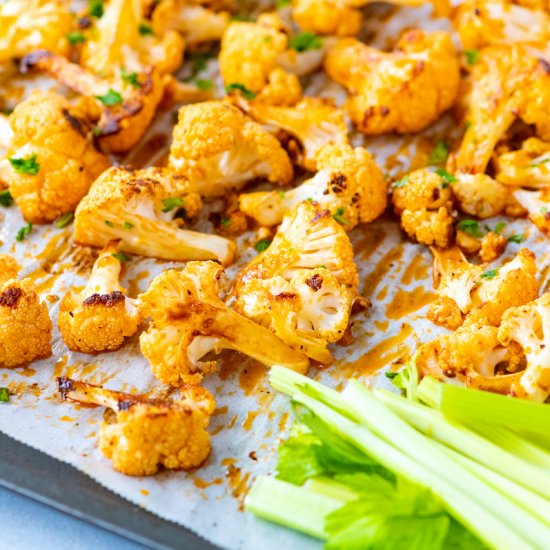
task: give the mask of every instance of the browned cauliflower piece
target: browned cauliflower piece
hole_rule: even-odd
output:
[[[541,231],[550,236],[550,188],[546,188],[536,191],[531,191],[523,189],[519,189],[513,192],[513,196],[521,206],[527,210],[530,221]]]
[[[181,228],[185,220],[194,217],[201,208],[202,202],[193,184],[183,176],[174,174],[170,169],[152,167],[139,170],[120,167],[112,167],[101,175],[93,184],[88,194],[80,203],[75,213],[74,230],[74,239],[76,243],[89,246],[104,247],[113,239],[120,239],[120,249],[128,252],[156,258],[179,261],[198,259],[215,259],[225,264],[230,263],[234,258],[236,247],[235,243],[217,235],[196,232]]]
[[[550,293],[548,292],[537,299],[521,306],[508,309],[504,314],[498,332],[498,338],[502,344],[510,346],[515,344],[520,346],[524,353],[527,361],[526,368],[521,377],[512,387],[512,393],[519,397],[539,402],[545,402],[550,395],[550,346],[548,345],[550,329]]]
[[[497,268],[488,269],[488,265],[476,265],[469,263],[457,247],[452,247],[443,251],[432,249],[434,256],[434,285],[437,290],[437,297],[430,307],[428,318],[434,322],[453,330],[464,324],[468,325],[477,323],[498,326],[504,311],[510,307],[522,305],[536,298],[539,290],[539,283],[537,279],[537,270],[534,253],[527,249],[521,249],[513,260]]]
[[[485,174],[479,173],[475,174],[463,173],[457,173],[452,188],[453,194],[460,209],[464,213],[484,219],[495,216],[503,212],[509,203],[510,197],[510,192],[508,188],[496,180]]]
[[[113,73],[106,76],[101,76],[77,64],[69,62],[65,57],[55,55],[45,50],[38,50],[21,59],[21,70],[24,74],[32,69],[45,71],[62,84],[81,95],[79,105],[86,114],[87,118],[95,123],[93,134],[103,149],[113,153],[125,153],[137,144],[151,123],[162,97],[164,89],[164,81],[159,71],[149,67],[140,72],[129,72],[123,67],[117,67]]]
[[[36,90],[25,100],[17,105],[10,118],[13,135],[8,153],[12,167],[8,182],[11,193],[26,220],[35,223],[49,223],[64,213],[72,212],[88,191],[95,178],[110,165],[106,156],[96,150],[90,135],[90,128],[81,111],[71,106],[64,97],[54,92]]]
[[[503,253],[508,241],[507,238],[502,235],[498,234],[493,231],[489,231],[481,240],[481,248],[479,252],[480,259],[484,262],[490,262],[496,259]]]
[[[450,245],[453,239],[453,219],[446,207],[440,207],[437,211],[431,211],[426,209],[410,210],[403,211],[401,218],[401,225],[408,236],[420,243],[428,245],[433,245],[444,248]]]
[[[146,293],[140,295],[145,315],[151,317],[151,323],[147,331],[141,334],[140,343],[142,353],[149,360],[154,375],[163,382],[174,385],[200,383],[204,374],[215,371],[216,361],[201,359],[210,352],[218,353],[224,349],[231,349],[247,355],[268,366],[276,364],[304,373],[308,367],[308,359],[304,354],[289,347],[271,331],[257,324],[228,307],[219,297],[219,281],[224,273],[222,267],[214,262],[189,262],[182,271],[168,270],[155,278]]]
[[[280,224],[285,214],[296,205],[307,200],[316,202],[323,208],[329,209],[335,220],[342,224],[346,231],[351,231],[359,222],[366,223],[374,220],[384,213],[387,202],[387,187],[380,170],[368,152],[362,148],[354,148],[348,145],[329,145],[322,148],[317,157],[318,172],[315,176],[294,189],[285,192],[273,191],[244,194],[240,196],[240,209],[260,224],[267,226]]]
[[[393,51],[388,53],[372,48],[353,38],[342,39],[329,49],[324,62],[328,76],[348,89],[351,95],[346,104],[348,112],[358,130],[368,135],[377,135],[395,131],[401,133],[418,132],[434,122],[453,105],[458,92],[459,76],[459,61],[449,34],[445,32],[436,32],[428,34],[421,30],[413,30],[403,33]]]
[[[214,397],[205,389],[200,387],[181,388],[182,399],[177,401],[156,399],[151,399],[141,395],[118,392],[61,376],[57,381],[59,391],[64,399],[81,403],[98,405],[110,408],[117,414],[115,422],[103,421],[99,429],[99,448],[106,457],[112,460],[114,469],[126,475],[137,476],[155,475],[161,468],[169,469],[187,470],[201,466],[209,456],[211,447],[210,439],[207,428],[215,407]]]
[[[80,290],[70,289],[60,303],[58,325],[64,342],[71,350],[86,353],[97,353],[116,350],[122,346],[125,339],[135,333],[142,318],[137,301],[126,296],[125,291],[118,282],[121,269],[121,259],[117,241],[111,241],[101,252],[93,267],[91,275],[85,287]]]
[[[36,359],[47,357],[51,355],[51,345],[52,325],[46,304],[41,302],[31,279],[27,278],[18,281],[17,276],[20,268],[17,263],[10,255],[0,254],[0,367],[10,368],[20,366]]]
[[[184,175],[196,184],[198,191],[202,196],[211,197],[226,195],[228,191],[240,190],[248,181],[258,178],[265,178],[274,183],[286,184],[292,179],[293,169],[288,155],[279,142],[273,135],[233,106],[220,101],[209,101],[198,104],[185,106],[180,109],[178,123],[174,128],[169,160],[170,167],[179,174]]]

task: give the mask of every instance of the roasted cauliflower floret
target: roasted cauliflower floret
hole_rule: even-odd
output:
[[[479,253],[480,259],[484,262],[491,262],[500,256],[504,251],[508,242],[507,238],[493,231],[489,231],[481,240],[481,247]]]
[[[51,345],[52,325],[46,304],[40,301],[33,282],[29,278],[18,280],[17,275],[19,268],[17,263],[12,257],[5,254],[0,254],[0,366],[9,368],[23,365],[35,359],[51,356]]]
[[[68,53],[70,47],[67,38],[68,33],[73,30],[74,20],[66,2],[62,0],[11,0],[0,5],[0,65],[22,57],[35,50],[43,48],[58,54],[64,55]]]
[[[39,50],[21,59],[21,71],[25,73],[34,68],[48,73],[60,83],[81,95],[79,105],[86,114],[87,118],[95,123],[93,131],[95,137],[103,148],[113,153],[123,153],[128,151],[139,142],[152,120],[163,95],[164,83],[160,73],[155,69],[148,68],[142,72],[130,72],[123,67],[118,67],[115,72],[107,76],[100,76],[77,64],[69,62],[66,58],[54,55],[44,50]]]
[[[184,42],[179,33],[169,28],[157,28],[156,32],[144,33],[140,32],[140,24],[144,16],[143,2],[134,0],[111,0],[106,4],[103,16],[95,21],[95,26],[88,35],[82,50],[81,61],[83,65],[98,74],[111,75],[118,67],[123,67],[130,72],[146,72],[153,66],[159,74],[168,74],[178,69],[183,60]]]
[[[140,339],[141,351],[149,361],[154,375],[163,382],[174,385],[185,384],[199,384],[204,374],[215,371],[216,361],[201,359],[210,352],[218,353],[224,349],[236,350],[266,365],[279,364],[303,373],[308,369],[308,357],[289,347],[269,330],[257,324],[226,306],[219,296],[219,282],[224,270],[215,262],[189,262],[182,271],[168,270],[155,278],[146,293],[140,296],[146,316],[151,316],[151,323],[147,331],[142,333]]]
[[[550,394],[550,348],[548,344],[550,329],[550,293],[546,292],[539,298],[524,305],[508,309],[504,314],[498,332],[498,339],[505,345],[519,344],[525,355],[527,363],[525,371],[517,382],[512,388],[512,393],[519,397],[539,402],[544,402]]]
[[[459,328],[454,332],[440,337],[421,346],[417,351],[415,363],[421,377],[430,375],[441,380],[456,379],[470,387],[501,393],[509,393],[512,383],[520,376],[515,372],[520,368],[522,361],[521,354],[507,348],[500,343],[497,337],[498,331],[497,327],[480,324],[473,324]]]
[[[183,176],[177,175],[164,168],[149,168],[138,170],[120,167],[112,167],[101,175],[93,184],[88,194],[79,205],[75,213],[74,238],[76,243],[89,246],[104,247],[113,239],[120,239],[120,249],[127,252],[163,259],[181,261],[197,259],[216,259],[225,264],[232,262],[236,248],[233,242],[217,235],[194,232],[180,227],[184,219],[192,218],[200,210],[202,203],[193,185]]]
[[[201,466],[208,457],[211,448],[210,439],[207,428],[215,407],[214,398],[206,389],[199,387],[181,389],[182,400],[176,401],[168,401],[110,390],[64,377],[57,378],[59,391],[64,399],[87,404],[95,404],[110,408],[117,414],[114,422],[103,421],[99,429],[99,448],[106,457],[112,460],[114,469],[127,475],[136,476],[155,475],[161,468],[182,470],[187,470]]]
[[[513,192],[513,196],[523,208],[527,210],[530,221],[541,231],[550,236],[550,188],[546,188],[538,191],[530,191],[521,189]]]
[[[463,45],[466,50],[475,50],[487,45],[494,44],[526,43],[545,48],[550,38],[550,19],[547,13],[541,10],[533,10],[515,3],[508,0],[468,0],[458,5],[453,15],[453,23],[459,34]]]
[[[452,188],[453,194],[460,209],[464,213],[484,219],[500,214],[506,207],[509,201],[510,196],[509,189],[496,180],[485,174],[480,173],[476,174],[457,173]]]
[[[539,289],[535,256],[529,249],[521,249],[513,260],[497,268],[488,269],[487,265],[471,265],[456,246],[443,251],[432,249],[434,256],[434,285],[437,290],[437,297],[430,307],[428,318],[434,322],[453,330],[464,324],[469,325],[477,323],[498,326],[504,311],[510,307],[523,305],[537,297]]]
[[[445,248],[451,244],[453,239],[453,219],[446,207],[440,207],[437,211],[431,211],[426,209],[412,210],[404,210],[401,216],[401,225],[408,236],[420,243],[428,245],[435,245],[441,248]]]
[[[372,48],[353,38],[342,39],[329,49],[324,62],[328,76],[348,89],[351,95],[346,104],[348,112],[358,130],[368,135],[376,135],[396,131],[400,133],[418,132],[434,122],[453,105],[458,92],[459,76],[459,62],[449,34],[445,32],[426,33],[420,30],[411,30],[403,34],[392,52],[388,53]]]
[[[496,155],[493,159],[496,172],[496,179],[503,184],[511,186],[525,187],[535,189],[550,187],[550,144],[542,141],[537,138],[529,138],[523,142],[521,149],[513,151],[507,151]]]
[[[35,223],[46,223],[52,221],[62,214],[73,211],[88,191],[95,178],[110,165],[107,158],[95,149],[90,134],[90,128],[81,111],[72,107],[66,99],[57,93],[37,90],[17,106],[10,118],[13,135],[8,155],[13,168],[8,179],[10,191],[26,220]]]
[[[260,223],[267,226],[280,224],[285,213],[297,204],[307,200],[312,200],[330,211],[335,219],[342,224],[346,231],[350,231],[360,222],[369,222],[375,220],[384,212],[387,202],[387,188],[381,172],[368,152],[362,148],[353,148],[348,145],[328,145],[321,150],[317,158],[317,165],[319,170],[315,176],[294,189],[284,192],[275,191],[246,194],[240,196],[240,209]]]
[[[298,155],[300,164],[308,170],[317,171],[317,155],[321,149],[332,144],[348,145],[348,129],[343,111],[333,105],[332,101],[320,98],[304,98],[294,107],[275,106],[251,102],[239,101],[239,106],[245,110],[250,116],[260,123],[269,125],[281,130],[298,140],[302,149]]]
[[[219,101],[210,101],[194,105],[185,106],[180,109],[178,123],[174,128],[172,145],[170,150],[169,165],[177,173],[185,176],[195,183],[200,194],[207,197],[223,196],[230,191],[241,189],[248,181],[258,178],[265,178],[274,183],[287,184],[293,176],[292,164],[286,152],[275,137],[235,107]]]
[[[118,281],[121,269],[117,241],[112,241],[101,252],[93,267],[92,273],[85,287],[79,291],[71,289],[66,294],[60,304],[58,323],[64,343],[72,350],[87,353],[96,353],[115,350],[121,347],[125,339],[136,332],[142,317],[136,300],[128,298]]]

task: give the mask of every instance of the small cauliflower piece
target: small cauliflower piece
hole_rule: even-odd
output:
[[[116,350],[122,346],[125,339],[135,333],[142,318],[137,301],[126,296],[125,291],[118,282],[121,269],[117,241],[111,241],[101,252],[93,267],[91,275],[85,287],[81,291],[70,289],[60,303],[58,324],[63,340],[70,350],[85,353],[97,353]]]
[[[286,184],[293,178],[293,169],[288,155],[274,136],[235,107],[220,101],[209,101],[198,104],[185,106],[180,109],[178,122],[173,131],[173,139],[170,151],[169,164],[174,171],[190,179],[197,187],[199,194],[208,197],[225,196],[229,191],[240,190],[248,181],[258,178],[265,178],[274,183]]]
[[[521,189],[516,190],[512,193],[514,198],[523,208],[527,210],[530,221],[541,231],[550,236],[550,188],[546,188],[538,191],[532,191]]]
[[[428,245],[435,245],[441,248],[445,248],[451,244],[453,239],[453,219],[446,207],[441,207],[436,211],[432,211],[425,209],[403,211],[401,218],[401,225],[408,236],[420,243]]]
[[[88,191],[94,179],[110,165],[107,157],[95,149],[90,133],[90,128],[82,112],[69,104],[68,100],[55,92],[36,90],[26,99],[19,103],[10,117],[10,122],[13,133],[8,154],[13,165],[15,159],[35,160],[29,169],[11,169],[8,180],[10,191],[26,220],[35,223],[48,223],[65,213],[73,211]]]
[[[121,167],[112,167],[101,175],[93,184],[88,194],[80,203],[75,213],[74,228],[74,239],[77,244],[104,248],[111,240],[120,239],[120,249],[127,252],[168,260],[183,261],[198,259],[215,259],[225,264],[233,260],[236,247],[232,241],[216,235],[191,231],[181,228],[181,214],[185,220],[194,217],[202,207],[202,202],[194,186],[183,176],[177,175],[165,168],[148,168],[137,170]]]
[[[550,329],[550,293],[546,292],[539,298],[524,305],[508,309],[504,314],[498,332],[498,338],[503,345],[519,344],[525,355],[527,363],[526,368],[521,377],[511,389],[514,396],[543,403],[550,395],[550,346],[548,345]]]
[[[497,268],[488,269],[488,265],[476,265],[469,263],[456,246],[442,251],[431,249],[434,256],[434,286],[437,290],[437,297],[430,307],[428,318],[435,323],[453,330],[464,324],[468,325],[477,323],[498,326],[504,311],[510,307],[522,305],[537,297],[539,288],[535,255],[529,249],[521,249],[513,260]]]
[[[491,262],[500,256],[504,251],[508,242],[507,238],[490,230],[481,240],[481,247],[479,253],[480,259],[484,262]]]
[[[240,100],[237,105],[242,108],[259,123],[272,126],[283,131],[299,141],[302,149],[299,155],[299,161],[309,172],[318,170],[317,155],[325,147],[332,144],[348,145],[348,131],[344,112],[335,106],[330,99],[311,98],[303,98],[295,107],[275,106]]]
[[[484,219],[495,216],[503,212],[508,204],[510,195],[508,188],[489,176],[481,173],[475,174],[461,173],[457,173],[452,188],[453,194],[460,209],[464,213]]]
[[[66,1],[60,0],[11,0],[0,4],[0,65],[16,60],[37,49],[45,49],[61,55],[66,55],[69,51],[70,46],[66,35],[73,30],[74,20]]]
[[[434,122],[453,105],[458,92],[459,76],[459,61],[449,34],[445,32],[436,32],[428,34],[421,30],[411,30],[403,34],[392,52],[386,53],[371,47],[353,38],[342,39],[329,49],[324,64],[329,77],[347,88],[351,95],[346,104],[348,112],[358,130],[368,135],[377,135],[395,131],[399,133],[419,132]]]
[[[204,374],[215,371],[216,361],[201,359],[210,352],[218,353],[224,349],[231,349],[247,355],[268,366],[278,364],[303,373],[307,371],[309,361],[305,355],[292,349],[269,330],[257,324],[228,307],[219,297],[219,282],[224,270],[214,262],[189,262],[182,271],[168,270],[155,278],[146,293],[140,295],[145,315],[151,317],[152,321],[147,331],[140,335],[141,351],[149,361],[154,375],[164,383],[175,385],[184,384],[199,384]]]
[[[123,67],[118,67],[114,73],[106,76],[100,76],[77,64],[69,62],[65,57],[54,55],[44,50],[38,50],[21,59],[21,72],[26,73],[33,69],[45,71],[62,84],[80,95],[79,107],[86,113],[87,118],[95,123],[93,134],[103,148],[111,153],[120,154],[127,152],[138,143],[151,123],[163,95],[164,83],[161,75],[156,69],[148,68],[138,73],[130,73]]]
[[[114,469],[126,475],[135,476],[155,475],[160,469],[188,470],[201,466],[209,456],[211,448],[210,439],[207,428],[215,407],[214,397],[205,389],[200,387],[181,388],[182,399],[178,401],[151,399],[141,395],[123,393],[64,377],[59,377],[57,381],[59,392],[64,399],[80,403],[99,405],[112,409],[116,414],[115,422],[103,421],[99,428],[99,448],[106,457],[112,460]]]
[[[350,231],[360,222],[365,223],[373,221],[384,212],[387,202],[387,187],[380,170],[368,152],[362,148],[353,148],[348,145],[328,145],[319,152],[317,159],[318,172],[315,176],[294,189],[284,192],[273,191],[242,194],[239,200],[241,210],[256,220],[259,224],[268,226],[280,224],[286,212],[303,201],[311,200],[330,211],[335,219],[342,224],[346,231]]]
[[[17,276],[20,268],[17,263],[10,255],[0,254],[0,367],[11,368],[24,365],[36,359],[44,358],[51,355],[51,345],[52,325],[46,304],[39,299],[32,279],[26,278],[18,281]]]

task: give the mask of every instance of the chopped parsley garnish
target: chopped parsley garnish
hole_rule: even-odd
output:
[[[215,56],[212,52],[206,51],[197,51],[193,52],[190,52],[188,57],[191,63],[191,75],[188,80],[192,80],[196,75],[202,71],[207,68],[207,61]]]
[[[8,159],[15,172],[22,174],[36,175],[40,169],[40,164],[36,160],[36,153],[26,158],[10,158]]]
[[[65,227],[71,223],[73,221],[74,217],[74,213],[72,212],[68,212],[59,217],[55,223],[55,227],[61,229]]]
[[[100,102],[107,106],[113,106],[117,104],[122,103],[123,101],[122,95],[116,91],[110,88],[106,94],[99,96],[95,96]]]
[[[128,256],[123,252],[119,251],[120,252],[113,253],[112,256],[121,262],[126,262],[130,260],[130,257]]]
[[[88,11],[89,15],[97,18],[101,18],[103,16],[104,12],[104,4],[103,0],[89,0],[88,5]]]
[[[147,36],[155,34],[154,33],[151,26],[147,23],[141,22],[139,25],[139,34],[143,36]]]
[[[162,200],[163,206],[162,212],[166,213],[171,211],[182,206],[184,203],[184,199],[181,197],[172,197],[174,198],[169,198]]]
[[[284,191],[279,190],[278,193],[278,194],[281,199],[285,198],[286,194]]]
[[[541,207],[540,212],[545,215],[548,213],[548,208],[546,206],[542,206],[544,207]]]
[[[534,162],[530,164],[530,167],[533,168],[547,163],[550,162],[550,158],[544,158],[542,159]]]
[[[107,225],[107,226],[112,228],[114,227],[114,223],[108,220],[105,220],[105,225]]]
[[[301,32],[291,37],[288,43],[289,48],[293,49],[299,52],[302,52],[310,50],[315,50],[319,49],[323,46],[323,42],[322,38],[315,34],[310,32]]]
[[[508,241],[511,242],[518,244],[519,244],[525,240],[526,238],[524,234],[516,234],[509,237],[508,236]]]
[[[253,19],[250,15],[244,14],[235,14],[230,17],[231,22],[232,21],[239,21],[246,22],[253,21]]]
[[[242,94],[246,99],[251,100],[256,97],[256,93],[248,89],[244,84],[240,83],[231,83],[225,86],[225,91],[227,95],[234,91],[238,91],[242,93]]]
[[[484,236],[480,228],[479,222],[469,219],[464,219],[459,222],[458,227],[459,230],[470,235],[474,237],[480,237]]]
[[[258,252],[262,252],[266,250],[270,245],[271,244],[271,240],[266,238],[260,240],[256,243],[254,249]]]
[[[31,233],[33,226],[31,222],[28,222],[26,225],[20,228],[16,236],[16,241],[20,242],[22,241]]]
[[[127,230],[131,230],[134,226],[135,225],[129,222],[125,221],[123,224],[123,228]]]
[[[410,179],[409,175],[405,176],[399,180],[392,183],[390,187],[393,188],[398,188],[406,186],[409,183]]]
[[[220,225],[225,228],[228,228],[231,224],[231,219],[228,217],[223,215],[220,219]]]
[[[389,371],[385,371],[385,375],[388,379],[392,380],[400,373]]]
[[[467,120],[466,119],[465,126],[465,131],[467,131],[471,126],[471,121]]]
[[[319,268],[321,268],[328,269],[326,265],[320,265]]]
[[[349,223],[343,216],[345,212],[345,208],[339,207],[332,215],[333,219],[342,224],[346,225]]]
[[[0,387],[0,402],[9,402],[10,398],[10,393],[8,388],[6,387]]]
[[[13,198],[9,190],[10,189],[6,189],[2,191],[0,191],[0,205],[7,208],[13,205]]]
[[[122,79],[126,84],[130,85],[135,88],[141,88],[141,85],[138,79],[138,74],[135,72],[128,72],[123,66],[120,71],[120,74]]]
[[[213,89],[215,84],[211,81],[213,80],[203,79],[195,79],[195,84],[198,89],[202,91],[209,91]]]
[[[491,279],[495,277],[498,273],[498,268],[494,268],[496,269],[491,269],[486,271],[480,275],[480,278],[489,279]]]
[[[66,38],[70,44],[75,45],[85,42],[85,38],[82,32],[78,31],[72,31],[67,34]]]
[[[464,52],[467,62],[468,65],[473,65],[479,61],[479,51],[477,50],[465,50]]]
[[[503,230],[506,225],[506,223],[504,222],[497,222],[493,231],[495,233],[498,235]],[[490,227],[488,230],[490,231]]]
[[[445,142],[439,141],[431,152],[429,158],[429,163],[432,165],[440,165],[445,163],[449,154],[449,149]]]
[[[291,4],[291,0],[276,0],[276,8],[278,9],[282,9],[290,5]]]
[[[445,181],[443,182],[447,184],[448,185],[457,181],[456,177],[451,174],[446,170],[443,168],[440,169],[436,170],[436,173]]]

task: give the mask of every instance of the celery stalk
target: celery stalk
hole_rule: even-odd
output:
[[[543,496],[550,494],[550,478],[544,470],[520,459],[490,442],[474,432],[450,419],[446,418],[437,411],[422,405],[414,404],[388,392],[375,390],[374,395],[389,407],[405,421],[421,432],[471,458],[523,486]]]
[[[456,386],[439,382],[431,377],[425,377],[417,388],[417,397],[429,405],[438,409],[444,414],[466,421],[481,422],[487,422],[489,418],[491,422],[502,424],[510,429],[535,433],[547,434],[550,423],[550,407],[547,405],[473,389]]]
[[[337,499],[346,502],[358,499],[357,493],[353,491],[343,484],[326,477],[316,477],[318,478],[313,478],[307,481],[304,486],[310,491]]]
[[[325,523],[326,516],[341,507],[345,502],[328,496],[313,492],[301,487],[267,476],[257,478],[246,497],[244,503],[245,509],[262,518],[322,540],[326,540]]]

